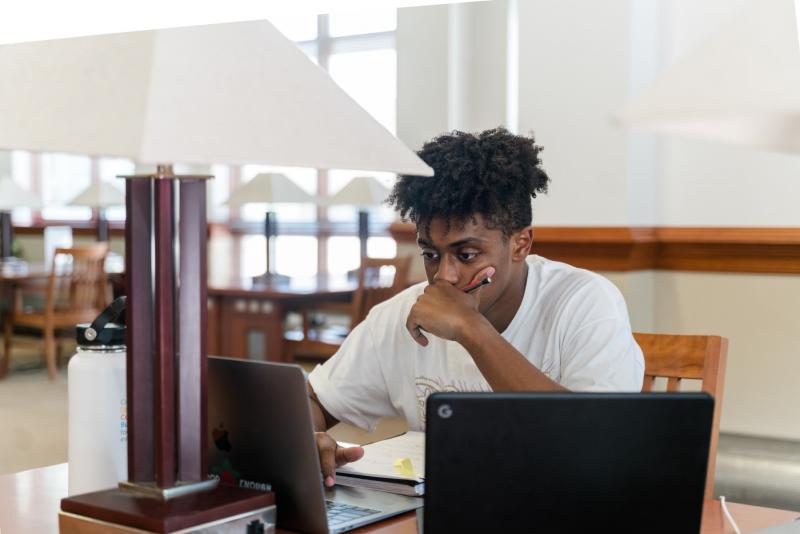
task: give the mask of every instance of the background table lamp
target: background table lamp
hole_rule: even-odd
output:
[[[688,51],[682,58],[664,70],[651,86],[616,115],[615,119],[624,126],[645,128],[665,133],[675,133],[753,147],[789,152],[800,152],[800,42],[798,38],[798,21],[793,0],[776,0],[756,3],[723,26],[702,44]]]
[[[33,194],[19,186],[10,177],[2,177],[0,180],[0,260],[6,260],[12,256],[13,228],[11,213],[14,208],[36,208],[40,207],[40,202]]]
[[[113,185],[105,181],[100,181],[92,184],[70,201],[67,205],[74,206],[86,206],[98,210],[97,215],[97,241],[109,241],[108,222],[105,217],[105,209],[111,207],[125,205],[125,194]]]
[[[358,227],[358,233],[360,241],[360,255],[362,259],[367,257],[367,242],[369,235],[369,208],[382,205],[391,191],[374,177],[355,177],[334,195],[325,201],[325,205],[350,205],[357,206],[359,210]]]
[[[255,203],[263,203],[273,205],[277,203],[309,203],[314,201],[313,197],[284,175],[276,173],[260,173],[234,191],[224,204],[233,207],[240,207],[246,204]],[[264,233],[266,240],[266,271],[261,275],[254,277],[254,281],[267,283],[277,277],[272,267],[275,256],[272,237],[277,235],[277,221],[274,212],[268,209],[265,214]]]
[[[128,481],[123,487],[62,500],[62,520],[82,525],[99,521],[147,530],[174,531],[244,514],[258,514],[273,503],[271,494],[208,483],[206,449],[208,439],[205,404],[207,283],[205,176],[175,176],[170,163],[214,164],[219,163],[380,170],[427,176],[433,171],[346,95],[325,73],[266,21],[260,21],[97,36],[0,46],[0,148],[126,157],[143,164],[159,164],[153,174],[126,177],[126,238],[128,463]]]

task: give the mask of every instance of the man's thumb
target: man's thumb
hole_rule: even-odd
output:
[[[336,451],[336,461],[337,465],[343,465],[343,464],[356,461],[362,458],[364,454],[364,449],[361,447],[348,447],[344,448],[338,448]]]

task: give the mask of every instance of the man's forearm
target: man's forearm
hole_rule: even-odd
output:
[[[491,387],[493,391],[569,391],[552,380],[539,370],[499,334],[487,320],[479,320],[465,329],[459,341],[472,357],[480,371]]]
[[[309,403],[311,411],[314,428],[315,432],[325,432],[331,427],[338,423],[338,421],[326,411],[319,401],[312,387],[308,384]]]

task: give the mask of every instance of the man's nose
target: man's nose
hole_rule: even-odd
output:
[[[438,269],[434,275],[434,282],[441,280],[445,281],[451,284],[456,285],[459,280],[459,274],[457,262],[445,255],[440,258]]]

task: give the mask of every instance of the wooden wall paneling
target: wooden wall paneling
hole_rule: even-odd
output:
[[[554,260],[566,262],[576,266],[598,271],[669,270],[686,271],[793,274],[800,274],[800,228],[670,227],[544,227],[534,228],[534,243],[532,252]],[[414,243],[416,239],[414,224],[395,223],[390,226],[390,234],[401,243]]]

